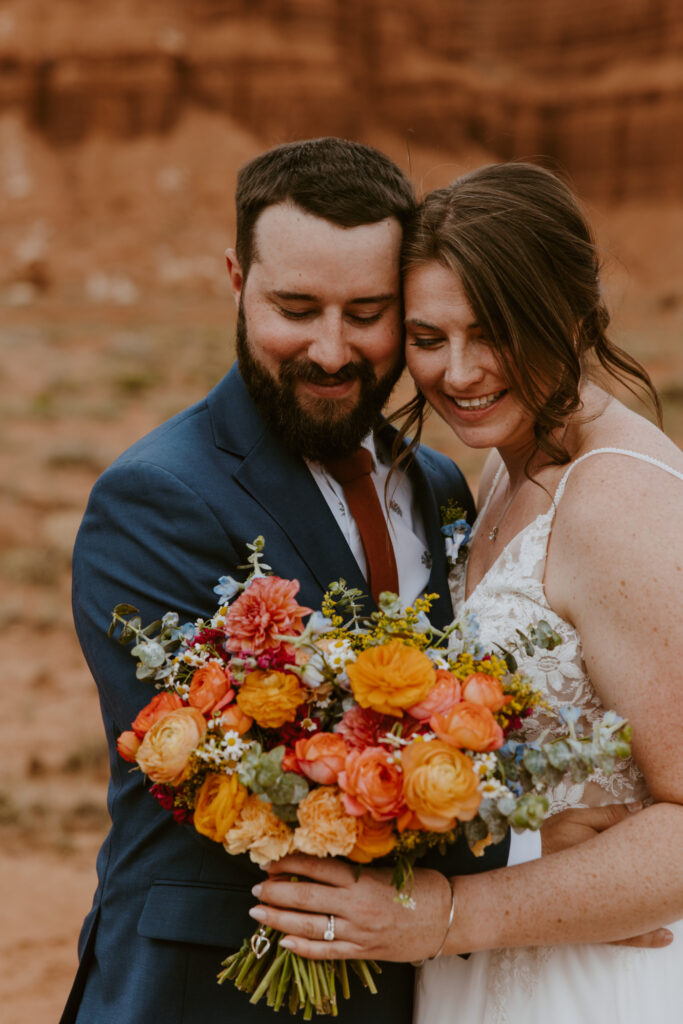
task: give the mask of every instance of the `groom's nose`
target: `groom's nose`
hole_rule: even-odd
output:
[[[307,348],[307,355],[310,360],[318,365],[328,374],[334,374],[352,361],[352,349],[346,336],[345,326],[341,318],[334,315],[329,315],[319,319],[315,326],[315,335],[311,340]]]

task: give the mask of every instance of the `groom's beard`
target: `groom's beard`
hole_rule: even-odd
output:
[[[397,357],[397,366],[378,380],[371,362],[363,357],[359,362],[348,363],[333,375],[328,375],[315,362],[296,356],[282,361],[277,379],[255,359],[249,345],[245,317],[240,304],[236,330],[236,344],[238,363],[249,394],[269,427],[291,452],[307,460],[321,462],[327,459],[344,457],[357,449],[363,439],[378,423],[382,410],[403,370],[403,358]],[[357,379],[360,383],[360,395],[352,408],[339,399],[312,399],[307,408],[303,407],[296,394],[296,384],[303,381],[319,384],[341,383]]]

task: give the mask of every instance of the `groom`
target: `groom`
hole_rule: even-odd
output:
[[[175,609],[183,622],[211,612],[215,599],[212,589],[221,574],[238,575],[248,556],[247,544],[262,533],[267,561],[277,574],[300,580],[299,602],[316,608],[328,583],[343,576],[349,585],[376,594],[389,578],[407,603],[425,591],[440,593],[431,617],[441,626],[451,619],[439,510],[452,497],[473,515],[472,499],[460,472],[448,459],[422,447],[404,479],[390,481],[387,510],[383,500],[394,433],[381,419],[382,408],[402,370],[402,316],[398,265],[403,224],[414,208],[413,190],[397,167],[376,150],[335,138],[283,145],[260,156],[240,171],[237,193],[237,245],[226,257],[238,309],[237,364],[203,400],[157,429],[122,455],[96,483],[77,539],[73,567],[73,607],[79,639],[98,687],[112,765],[108,803],[113,825],[98,857],[99,885],[79,941],[80,967],[61,1023],[181,1024],[272,1021],[271,1011],[215,980],[221,960],[253,931],[251,888],[261,875],[247,857],[232,857],[190,828],[180,827],[147,793],[144,779],[118,756],[115,742],[154,692],[136,679],[131,655],[105,636],[112,608],[122,600],[136,605],[145,623]],[[340,1008],[339,1021],[368,1022],[379,1013],[396,1024],[410,1024],[413,975],[409,965],[387,964],[378,998],[361,991]],[[385,544],[382,565],[367,534],[367,518],[346,491],[344,466],[364,448],[366,496],[383,506],[373,517]],[[453,850],[442,868],[451,873],[495,867],[506,863],[508,844],[500,844],[475,863],[466,850]]]

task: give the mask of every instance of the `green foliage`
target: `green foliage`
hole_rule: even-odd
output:
[[[309,787],[306,779],[296,773],[283,771],[282,766],[285,748],[282,744],[265,753],[260,743],[254,742],[241,758],[238,774],[241,782],[252,792],[257,794],[270,804],[275,814],[284,822],[297,822],[297,806],[308,793]]]

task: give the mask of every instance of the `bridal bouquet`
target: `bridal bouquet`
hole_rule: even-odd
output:
[[[298,582],[273,576],[263,561],[263,537],[253,543],[244,584],[223,576],[215,589],[221,601],[213,617],[180,627],[173,612],[143,628],[136,608],[123,604],[115,608],[109,634],[132,646],[139,678],[154,683],[158,692],[117,741],[120,755],[137,764],[152,783],[150,793],[179,820],[224,846],[228,854],[248,854],[259,866],[298,850],[318,857],[341,856],[361,865],[386,857],[393,865],[397,899],[412,909],[412,865],[431,847],[451,842],[462,833],[476,855],[510,829],[539,828],[549,805],[544,792],[568,773],[577,781],[598,767],[608,772],[629,750],[630,728],[610,711],[588,737],[578,738],[571,708],[565,714],[567,735],[535,746],[523,740],[523,722],[544,700],[517,668],[514,650],[552,649],[561,640],[543,620],[495,652],[481,650],[472,618],[439,631],[427,618],[434,594],[405,609],[394,594],[382,594],[379,611],[361,616],[358,592],[341,581],[330,585],[319,611],[297,604]],[[349,996],[348,966],[375,992],[374,963],[363,961],[308,961],[277,945],[279,936],[263,925],[224,964],[218,981],[228,980],[276,1009],[337,1014],[337,989]]]

